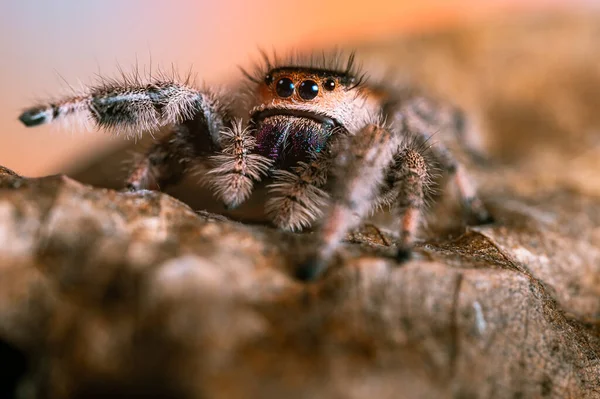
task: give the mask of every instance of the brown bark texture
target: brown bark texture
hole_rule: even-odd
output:
[[[71,174],[83,183],[64,176],[26,178],[0,168],[0,339],[28,356],[29,367],[16,392],[20,398],[125,397],[142,394],[178,398],[600,398],[600,62],[600,19],[593,15],[529,16],[360,47],[359,51],[368,65],[387,65],[389,79],[416,83],[438,96],[460,104],[471,116],[489,160],[468,165],[497,221],[490,226],[464,227],[451,192],[432,211],[414,259],[400,266],[386,256],[392,238],[375,221],[350,234],[331,271],[317,282],[306,284],[293,279],[293,267],[311,241],[311,235],[280,232],[260,222],[252,202],[239,211],[252,215],[228,214],[207,200],[210,194],[194,188],[193,179],[169,192],[177,198],[157,192],[127,193],[110,189],[122,176],[119,154],[106,156]]]

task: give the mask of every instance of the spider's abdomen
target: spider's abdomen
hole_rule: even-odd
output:
[[[284,115],[274,115],[266,118],[256,125],[256,149],[259,154],[274,160],[276,169],[288,169],[301,161],[307,161],[310,155],[321,151],[331,134],[332,124],[315,120],[309,118]]]

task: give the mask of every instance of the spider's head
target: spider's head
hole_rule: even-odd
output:
[[[262,81],[257,82],[255,96],[256,106],[252,108],[250,117],[256,128],[257,149],[259,153],[272,159],[281,167],[291,166],[298,162],[306,159],[307,154],[321,151],[335,128],[352,131],[371,115],[378,113],[380,102],[374,93],[361,85],[361,79],[348,72],[342,72],[317,68],[284,66],[269,70]]]

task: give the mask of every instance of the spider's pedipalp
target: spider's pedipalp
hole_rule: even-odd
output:
[[[240,119],[230,128],[225,128],[221,133],[219,144],[222,150],[219,154],[211,156],[209,159],[212,164],[211,170],[206,173],[201,181],[214,189],[214,195],[228,207],[233,208],[245,201],[250,195],[255,181],[259,181],[268,172],[273,160],[252,152],[257,144],[249,128],[244,128]]]
[[[274,172],[274,182],[268,186],[270,196],[265,205],[266,213],[275,225],[284,230],[297,231],[310,226],[321,216],[328,203],[329,196],[322,188],[326,181],[331,162],[330,158],[320,154],[308,162],[300,162],[298,166],[294,168],[293,172],[278,170]]]

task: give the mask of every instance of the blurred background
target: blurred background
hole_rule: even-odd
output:
[[[119,64],[126,70],[138,63],[142,67],[152,64],[170,68],[172,63],[181,71],[194,70],[200,79],[210,84],[230,81],[240,77],[237,65],[249,65],[257,54],[257,48],[287,50],[359,45],[396,36],[437,30],[458,24],[553,9],[570,9],[584,5],[592,7],[600,5],[600,1],[586,0],[425,0],[417,2],[409,0],[337,0],[324,2],[319,0],[289,1],[260,0],[198,1],[114,0],[92,1],[70,0],[5,0],[0,3],[0,45],[2,64],[0,79],[0,164],[29,177],[63,172],[118,143],[122,139],[87,132],[61,131],[49,125],[27,130],[17,122],[17,117],[21,109],[39,100],[58,95],[71,85],[75,87],[93,82],[95,74],[117,76]]]

